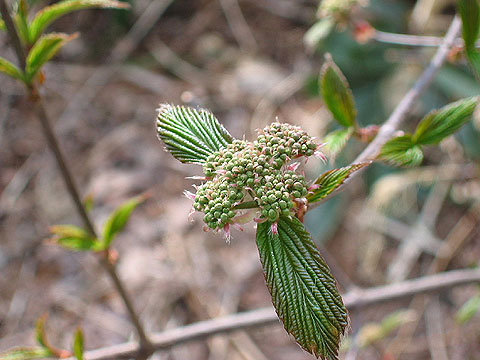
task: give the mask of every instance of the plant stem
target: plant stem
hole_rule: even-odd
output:
[[[72,172],[66,161],[58,140],[53,130],[49,116],[42,97],[35,84],[30,84],[28,87],[32,100],[35,104],[35,112],[40,122],[49,147],[52,151],[56,160],[68,192],[86,228],[94,237],[98,237],[92,222],[81,199],[79,191],[73,177]],[[109,253],[107,249],[99,260],[109,275],[118,293],[123,301],[132,322],[137,331],[140,343],[140,348],[138,354],[138,358],[146,358],[152,353],[153,349],[151,342],[148,338],[137,314],[133,306],[131,299],[117,273],[115,266],[109,259]],[[26,57],[25,52],[10,14],[5,0],[0,0],[0,12],[7,27],[8,32],[14,46],[18,60],[25,71]]]
[[[472,270],[456,270],[405,281],[393,284],[366,289],[356,289],[344,294],[345,305],[350,309],[359,309],[378,304],[382,302],[391,301],[419,294],[431,293],[456,286],[475,283],[480,283],[480,269]],[[190,341],[203,339],[216,334],[225,333],[242,329],[275,324],[280,324],[272,306],[259,309],[198,322],[181,327],[150,335],[155,350],[166,349]],[[92,360],[101,360],[130,358],[138,354],[139,348],[137,343],[133,342],[124,343],[85,352],[85,359]],[[66,360],[75,360],[71,358]]]

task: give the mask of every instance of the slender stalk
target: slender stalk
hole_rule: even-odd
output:
[[[35,104],[35,112],[40,122],[49,147],[52,151],[56,160],[68,192],[86,228],[94,237],[98,237],[93,224],[80,197],[80,193],[73,177],[72,172],[65,159],[65,157],[58,140],[53,130],[49,116],[42,97],[35,84],[30,84],[28,87],[32,100]],[[132,322],[137,331],[140,343],[140,347],[137,353],[139,358],[146,358],[152,353],[153,349],[151,342],[146,335],[145,331],[135,310],[129,295],[118,275],[115,266],[110,262],[108,250],[101,257],[100,262],[109,275],[118,293],[123,301]],[[15,49],[18,60],[24,70],[26,61],[26,56],[12,18],[10,14],[5,0],[0,0],[0,12],[7,27],[8,32]]]
[[[382,302],[391,301],[415,295],[436,292],[452,287],[467,284],[480,283],[480,269],[472,270],[456,270],[393,284],[366,289],[356,289],[344,294],[344,300],[347,307],[352,310],[360,309],[364,307],[378,304]],[[155,351],[169,348],[186,342],[203,339],[221,333],[225,333],[237,330],[274,324],[280,324],[272,306],[250,311],[198,322],[178,328],[168,330],[150,335]],[[136,342],[129,342],[85,352],[85,360],[101,360],[130,358],[138,354],[139,348]],[[72,357],[66,360],[74,360]]]

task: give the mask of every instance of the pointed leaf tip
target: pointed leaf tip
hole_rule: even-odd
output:
[[[403,135],[389,140],[381,149],[378,159],[382,160],[394,166],[401,166],[408,167],[420,165],[424,157],[422,148],[413,141],[411,135]]]
[[[336,282],[329,269],[302,223],[296,217],[292,219],[281,217],[278,222],[276,232],[272,231],[272,222],[259,223],[257,229],[257,244],[267,285],[271,294],[274,307],[287,332],[293,335],[298,344],[307,351],[323,359],[334,360],[338,359],[338,350],[341,337],[345,332],[348,325],[348,314],[337,288]]]

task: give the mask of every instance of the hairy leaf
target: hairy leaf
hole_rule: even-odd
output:
[[[413,142],[411,135],[404,135],[392,139],[383,146],[378,157],[379,159],[396,166],[417,166],[423,161],[423,150],[420,146]]]
[[[436,144],[445,138],[454,133],[470,119],[478,103],[478,97],[470,97],[472,98],[463,99],[445,106],[438,110],[433,111],[424,117],[417,127],[412,139],[413,143],[425,145],[430,144]]]
[[[9,61],[2,57],[0,57],[0,72],[4,73],[12,77],[23,81],[24,77],[24,76],[21,70],[15,65]]]
[[[159,138],[164,141],[167,150],[176,158],[181,162],[188,163],[203,164],[209,155],[225,147],[234,140],[233,138],[227,131],[209,111],[202,109],[197,110],[192,108],[180,106],[175,106],[167,104],[162,104],[158,110],[157,129]]]
[[[476,295],[468,300],[460,309],[457,313],[456,316],[457,323],[464,324],[471,320],[480,310],[480,295]]]
[[[52,239],[54,242],[70,250],[80,251],[97,250],[98,242],[90,233],[83,229],[74,225],[55,225],[50,228],[50,231],[55,235]]]
[[[320,358],[330,360],[337,359],[340,340],[348,325],[348,317],[346,308],[336,286],[336,282],[329,269],[302,223],[296,218],[291,219],[281,217],[278,222],[278,234],[271,231],[272,223],[268,222],[258,224],[257,233],[257,243],[267,285],[271,294],[274,307],[285,328],[305,350]]]
[[[70,35],[59,33],[51,33],[43,36],[38,40],[28,54],[26,64],[26,79],[27,83],[31,83],[36,75],[44,64],[48,61],[67,43],[77,37],[77,34]]]
[[[109,248],[116,235],[122,231],[125,227],[133,212],[139,204],[140,204],[147,198],[144,196],[138,196],[128,201],[120,206],[112,213],[107,221],[104,226],[103,232],[102,245],[102,249],[104,250]]]
[[[467,51],[475,49],[475,43],[479,35],[480,27],[480,6],[478,0],[460,0],[458,4],[458,9],[461,16],[462,22],[462,32],[463,38],[465,42],[465,47]]]
[[[346,128],[343,128],[332,132],[326,135],[323,140],[325,144],[323,147],[324,150],[334,158],[337,154],[341,152],[351,137],[354,131],[354,127],[350,127]]]
[[[0,353],[0,359],[5,360],[22,360],[39,359],[43,359],[52,356],[51,352],[47,349],[43,348],[17,348],[4,353]]]
[[[127,3],[118,1],[106,0],[64,0],[44,8],[36,14],[30,25],[30,43],[34,44],[42,34],[46,28],[48,26],[60,17],[67,14],[78,10],[90,8],[120,8],[124,9],[130,7]]]
[[[78,329],[75,334],[75,337],[73,347],[73,353],[77,360],[83,360],[84,358],[84,338],[83,333],[81,329]]]
[[[357,113],[353,96],[348,83],[345,77],[341,71],[333,61],[331,56],[326,56],[326,60],[321,71],[320,84],[324,101],[336,120],[342,125],[346,127],[355,126]]]
[[[340,187],[349,176],[353,173],[370,164],[370,162],[360,163],[351,165],[337,169],[330,170],[321,175],[314,183],[318,187],[311,192],[307,195],[307,199],[310,203],[317,202],[324,199],[334,191]]]

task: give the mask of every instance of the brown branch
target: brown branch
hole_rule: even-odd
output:
[[[35,112],[40,122],[49,147],[53,153],[68,192],[85,227],[94,237],[98,237],[93,224],[80,197],[80,193],[76,184],[71,170],[66,161],[66,159],[58,140],[52,128],[50,119],[42,97],[35,84],[27,84],[31,99],[35,105]],[[153,350],[151,343],[146,334],[138,316],[134,309],[133,304],[122,282],[118,276],[115,266],[109,260],[109,255],[107,250],[100,259],[102,265],[109,275],[117,291],[124,303],[133,324],[138,334],[139,340],[141,345],[136,354],[141,358],[145,358],[149,356]],[[22,45],[5,0],[0,0],[0,11],[5,22],[10,37],[14,45],[18,60],[24,71],[26,62],[25,50]]]
[[[347,307],[352,310],[419,294],[435,292],[455,286],[473,283],[480,283],[480,269],[473,270],[457,270],[405,281],[399,283],[367,289],[356,289],[344,295],[344,300]],[[229,332],[242,329],[280,323],[272,307],[269,307],[199,322],[182,327],[150,335],[155,351],[166,349],[190,341],[202,339],[216,334]],[[102,360],[128,358],[136,356],[140,348],[134,341],[89,351],[85,352],[85,360]]]

